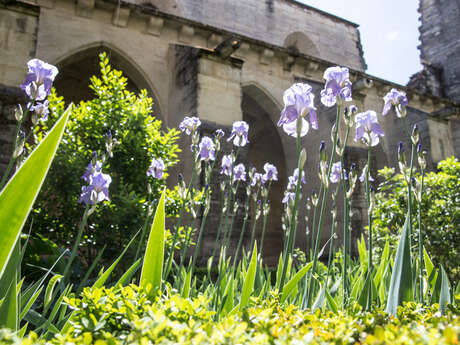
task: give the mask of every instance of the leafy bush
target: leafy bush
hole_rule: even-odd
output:
[[[409,339],[414,343],[435,344],[441,343],[454,344],[458,341],[458,335],[460,331],[460,311],[453,308],[443,317],[437,310],[437,305],[424,308],[412,302],[398,309],[398,318],[392,317],[378,309],[366,313],[355,304],[346,311],[336,313],[317,310],[314,314],[309,310],[302,310],[292,305],[281,305],[275,292],[266,299],[254,299],[251,306],[229,316],[216,320],[214,312],[208,308],[209,300],[203,295],[190,299],[173,293],[168,297],[157,297],[153,302],[148,299],[144,291],[133,285],[119,289],[111,288],[85,289],[80,299],[68,299],[67,303],[75,310],[71,320],[72,325],[65,334],[58,334],[46,344],[65,344],[287,344],[302,343],[321,344],[328,343],[349,344],[353,343],[374,344],[382,344],[390,341],[394,344],[407,344]],[[31,334],[24,341],[36,340],[35,335]]]
[[[85,206],[77,202],[84,182],[81,178],[95,150],[100,158],[105,154],[106,134],[111,131],[113,138],[113,157],[107,156],[102,170],[113,178],[110,187],[110,201],[104,207],[100,207],[90,216],[79,257],[83,264],[90,264],[104,244],[106,247],[103,258],[110,262],[116,257],[134,235],[143,225],[147,216],[149,201],[157,199],[165,185],[166,172],[162,180],[145,176],[152,158],[162,158],[167,168],[177,163],[178,144],[178,131],[174,129],[162,130],[162,123],[152,115],[152,101],[144,90],[138,95],[127,90],[127,80],[120,71],[112,69],[105,54],[100,55],[101,76],[92,76],[90,88],[94,91],[95,98],[81,103],[74,107],[61,144],[35,206],[33,217],[33,228],[63,247],[71,247]],[[37,132],[38,136],[49,128],[64,111],[64,100],[54,92],[49,97],[51,115],[44,128]],[[167,193],[168,198],[167,211],[169,215],[175,215],[180,204],[177,191],[173,190]],[[149,196],[147,186],[150,182],[153,194]]]
[[[460,269],[458,264],[460,260],[460,164],[456,158],[451,157],[438,163],[438,172],[427,173],[424,179],[424,191],[422,201],[422,211],[421,216],[422,232],[424,236],[424,244],[436,265],[443,264],[450,278],[453,283],[460,281]],[[379,171],[379,175],[383,177],[384,181],[379,187],[379,191],[376,195],[376,203],[374,211],[374,226],[377,244],[381,251],[388,237],[390,244],[395,247],[399,238],[399,232],[403,225],[407,209],[407,184],[401,174],[394,174],[394,169],[387,168]],[[412,242],[414,248],[418,245],[418,223],[417,212],[418,204],[413,196],[414,205],[413,214],[413,232]],[[415,178],[420,182],[420,175],[416,174]]]

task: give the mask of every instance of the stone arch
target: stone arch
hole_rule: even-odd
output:
[[[90,77],[94,75],[99,75],[99,64],[98,55],[102,52],[106,52],[110,60],[111,65],[116,69],[121,70],[128,81],[128,89],[133,92],[139,93],[144,88],[147,92],[148,96],[153,99],[153,113],[156,117],[163,118],[162,106],[159,102],[158,94],[154,86],[140,66],[131,58],[121,50],[106,42],[94,42],[71,51],[57,59],[54,64],[59,68],[59,73],[54,84],[59,94],[63,96],[66,101],[77,103],[82,100],[87,100],[93,97],[92,91],[89,89]]]
[[[289,34],[284,41],[283,46],[294,52],[308,55],[313,56],[319,56],[319,51],[317,47],[313,41],[305,34],[301,32],[294,32]]]
[[[263,170],[263,166],[265,162],[270,162],[277,166],[279,174],[279,180],[272,185],[269,197],[271,208],[268,220],[264,243],[264,256],[267,263],[276,265],[276,261],[282,249],[282,237],[281,218],[283,210],[282,200],[288,177],[287,174],[287,168],[283,143],[276,124],[280,115],[281,108],[274,98],[265,90],[261,86],[254,83],[249,83],[242,86],[242,106],[243,120],[247,122],[250,126],[249,137],[249,144],[247,150],[247,157],[248,163],[254,166],[259,172]],[[257,238],[260,240],[262,229],[262,222],[261,217],[258,222],[257,231]]]

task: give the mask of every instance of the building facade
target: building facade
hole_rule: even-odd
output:
[[[132,90],[146,89],[155,102],[154,113],[169,127],[177,127],[185,115],[198,115],[204,124],[203,133],[211,132],[217,128],[229,130],[233,121],[246,120],[251,127],[248,146],[240,156],[261,171],[264,161],[273,162],[279,169],[279,181],[273,186],[271,194],[271,212],[265,246],[267,259],[273,262],[281,249],[281,201],[288,177],[296,167],[295,139],[286,136],[277,124],[282,106],[282,93],[296,81],[308,82],[314,89],[319,117],[319,130],[311,132],[301,140],[308,153],[306,172],[309,181],[302,192],[306,197],[318,188],[317,169],[318,162],[317,151],[321,140],[328,140],[335,117],[335,109],[323,107],[317,98],[323,86],[323,72],[327,67],[338,65],[350,67],[354,101],[360,110],[372,109],[380,113],[383,107],[382,97],[393,87],[405,90],[409,98],[408,125],[418,124],[424,148],[428,151],[430,168],[448,155],[458,155],[460,150],[459,102],[459,40],[454,34],[457,30],[434,23],[447,17],[459,25],[459,0],[422,0],[420,5],[421,17],[422,58],[428,61],[426,69],[413,79],[409,87],[394,84],[367,74],[358,28],[356,24],[291,0],[109,0],[0,0],[0,171],[4,170],[10,154],[15,127],[14,107],[23,97],[18,87],[24,79],[27,60],[36,57],[58,66],[60,72],[55,82],[56,90],[68,101],[77,101],[91,97],[88,89],[89,77],[98,71],[97,52],[108,51],[113,66],[125,72]],[[388,165],[396,166],[397,143],[405,136],[397,117],[391,114],[381,119],[386,136],[382,144],[377,147],[372,170]],[[353,231],[358,234],[366,218],[364,191],[357,190],[353,202]],[[345,157],[346,167],[355,161],[362,168],[366,159],[366,148],[350,139]],[[207,253],[215,237],[213,224],[218,220],[211,217],[208,234],[203,243],[203,254]],[[192,159],[185,149],[182,155],[180,168],[188,178]],[[304,248],[305,231],[298,231],[298,247]],[[305,229],[303,206],[299,229]],[[326,217],[324,228],[330,228],[330,219]],[[444,9],[443,2],[452,7],[451,11]],[[440,30],[443,42],[435,35]]]

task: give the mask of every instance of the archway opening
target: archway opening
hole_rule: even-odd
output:
[[[159,105],[151,87],[139,69],[120,53],[112,49],[101,43],[96,46],[87,48],[77,52],[65,58],[56,64],[59,69],[59,73],[56,78],[54,85],[59,95],[63,96],[66,103],[72,102],[77,104],[81,101],[89,100],[95,97],[94,92],[89,88],[91,76],[100,76],[99,54],[105,52],[110,62],[111,67],[115,69],[120,70],[127,79],[127,89],[132,92],[138,93],[143,89],[147,90],[147,95],[153,99],[153,114],[159,118],[161,114]]]
[[[273,119],[279,117],[279,108],[261,89],[254,85],[244,86],[242,101],[243,120],[247,122],[250,126],[249,137],[249,143],[247,153],[247,159],[248,163],[256,168],[258,172],[263,172],[264,163],[268,162],[275,165],[278,170],[278,181],[272,183],[269,196],[270,204],[270,212],[268,217],[263,249],[264,262],[270,265],[276,265],[279,255],[281,252],[283,244],[282,240],[283,236],[282,224],[281,219],[283,211],[282,199],[287,182],[286,163],[282,143]],[[260,243],[263,226],[263,216],[261,215],[257,223],[256,237],[260,248]],[[251,229],[255,218],[253,213],[251,216]]]

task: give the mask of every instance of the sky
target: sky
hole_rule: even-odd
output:
[[[368,67],[366,72],[371,75],[403,85],[407,84],[411,75],[421,70],[418,46],[420,44],[418,28],[420,26],[418,8],[419,0],[314,0],[298,0],[298,1],[343,18],[358,24],[364,53],[364,57]]]

